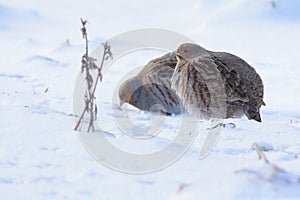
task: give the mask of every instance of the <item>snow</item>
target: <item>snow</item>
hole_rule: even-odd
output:
[[[274,9],[270,0],[237,0],[223,1],[219,0],[205,1],[140,1],[136,0],[116,1],[103,1],[89,0],[84,2],[64,0],[59,1],[11,0],[0,2],[0,28],[1,48],[0,71],[0,193],[1,199],[125,199],[199,199],[300,199],[300,108],[298,104],[300,99],[300,68],[299,46],[300,22],[300,0],[275,0],[276,5]],[[167,29],[186,35],[206,48],[211,50],[231,52],[243,58],[254,67],[261,76],[265,86],[265,101],[268,106],[261,108],[263,123],[239,119],[228,119],[223,122],[228,124],[222,128],[222,135],[212,152],[204,160],[199,160],[199,153],[209,126],[209,122],[200,123],[194,143],[181,158],[167,167],[156,172],[144,174],[131,174],[119,172],[105,166],[93,158],[82,144],[78,133],[72,130],[75,124],[73,116],[73,95],[76,78],[80,70],[80,61],[85,48],[80,31],[80,17],[88,19],[88,30],[91,51],[104,41],[122,32],[140,28],[151,27]],[[159,150],[168,145],[176,137],[181,119],[189,119],[188,115],[166,117],[159,126],[163,131],[151,140],[136,140],[131,136],[139,136],[140,130],[127,133],[121,132],[114,121],[115,117],[123,118],[123,113],[115,113],[109,103],[115,89],[124,75],[135,68],[143,65],[151,59],[164,53],[157,50],[147,50],[128,54],[115,61],[106,73],[97,93],[99,110],[99,128],[116,135],[104,135],[114,145],[129,152],[147,153]],[[141,130],[151,123],[151,119],[158,116],[129,107],[129,114]],[[271,164],[260,162],[252,143],[257,143],[264,152]]]

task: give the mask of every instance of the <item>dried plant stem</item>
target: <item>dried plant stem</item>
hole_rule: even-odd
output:
[[[98,80],[102,81],[102,73],[101,73],[105,58],[106,52],[106,50],[104,46],[104,50],[100,66],[100,67],[96,69],[98,69],[98,73],[96,79],[96,80],[92,93],[94,94],[96,90],[98,82],[100,81]]]
[[[88,129],[87,131],[89,132],[91,128],[94,130],[93,121],[94,123],[94,111],[93,113],[94,107],[94,94],[91,89],[93,84],[92,77],[90,73],[90,61],[88,49],[88,40],[86,26],[85,26],[87,22],[86,20],[81,19],[82,26],[81,30],[83,37],[83,38],[85,41],[85,45],[86,49],[85,54],[82,59],[82,68],[83,66],[82,73],[84,69],[85,70],[86,74],[87,86],[87,90],[88,96],[85,100],[85,107],[74,129],[75,130],[77,130],[86,112],[89,111],[90,116]],[[86,63],[84,63],[84,58],[85,60]]]
[[[85,97],[85,106],[83,111],[80,117],[75,126],[74,130],[78,130],[82,120],[87,112],[89,113],[89,123],[87,131],[88,133],[90,130],[94,131],[95,112],[96,113],[97,113],[95,103],[94,101],[95,97],[95,93],[99,80],[102,81],[102,74],[101,72],[103,67],[104,61],[108,59],[108,58],[112,58],[112,54],[110,50],[110,46],[107,42],[103,43],[104,49],[104,51],[101,62],[99,67],[93,62],[97,60],[88,56],[88,40],[87,33],[85,25],[86,25],[87,21],[81,19],[82,26],[81,30],[83,35],[83,39],[85,39],[86,51],[83,57],[82,58],[82,74],[84,70],[86,73],[87,89],[86,91],[87,93]],[[95,70],[93,69],[97,69],[97,75],[95,83],[94,83],[90,70]]]
[[[259,157],[259,160],[262,160],[266,163],[270,163],[268,159],[267,159],[265,155],[262,151],[258,144],[256,143],[253,144],[253,145]]]
[[[87,110],[85,106],[84,110],[81,115],[74,128],[75,131],[77,131],[80,124]]]

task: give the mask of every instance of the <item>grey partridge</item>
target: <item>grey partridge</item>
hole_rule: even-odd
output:
[[[130,104],[142,110],[149,111],[159,112],[168,115],[181,113],[181,106],[180,101],[174,91],[171,90],[171,84],[170,80],[175,68],[177,62],[176,57],[172,53],[168,53],[163,56],[156,59],[150,61],[137,75],[121,84],[119,91],[119,97],[121,102],[125,102]]]
[[[203,119],[210,119],[216,117],[226,118],[241,117],[244,113],[250,121],[252,119],[261,122],[260,110],[261,106],[265,104],[263,100],[264,88],[263,83],[260,77],[253,67],[237,56],[223,52],[212,52],[205,49],[198,45],[186,43],[179,46],[175,53],[178,61],[171,79],[171,87],[179,97],[186,110],[197,117]]]

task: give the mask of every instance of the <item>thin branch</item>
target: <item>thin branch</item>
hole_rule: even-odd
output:
[[[86,91],[87,93],[85,97],[85,106],[83,111],[80,117],[75,126],[74,130],[77,130],[80,125],[82,120],[87,112],[90,114],[89,119],[89,123],[87,132],[91,131],[90,130],[94,131],[94,122],[96,117],[95,114],[97,113],[96,108],[96,106],[94,102],[95,97],[95,93],[99,80],[102,81],[102,74],[101,72],[103,67],[104,61],[108,59],[108,58],[112,58],[112,54],[108,42],[104,43],[103,42],[104,50],[99,68],[95,63],[96,59],[89,57],[88,52],[88,41],[86,25],[87,21],[82,19],[81,20],[82,26],[81,30],[83,37],[84,40],[85,38],[86,51],[82,58],[82,67],[81,72],[86,72],[87,89]],[[95,83],[93,80],[90,70],[92,70],[97,68],[98,72]]]
[[[258,144],[256,143],[253,144],[253,145],[259,157],[259,160],[263,160],[264,162],[268,164],[269,163],[270,163],[268,159],[267,159],[265,155],[262,151]]]
[[[87,20],[84,20],[81,18],[82,27],[81,30],[83,37],[84,40],[85,38],[86,51],[86,55],[88,55],[88,45],[87,30],[86,28]]]
[[[81,115],[74,128],[75,131],[77,131],[80,124],[87,110],[85,106],[84,110]]]
[[[100,65],[99,69],[98,67],[97,70],[98,68],[98,73],[95,84],[93,89],[93,93],[95,93],[99,80],[102,81],[102,71],[103,65],[105,60],[107,60],[106,58],[107,54],[112,60],[112,55],[110,47],[111,46],[107,43],[109,42],[105,42],[104,44],[103,42],[104,49],[103,56],[102,54],[102,59]]]

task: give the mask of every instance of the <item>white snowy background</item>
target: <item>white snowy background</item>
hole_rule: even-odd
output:
[[[158,1],[150,0],[103,1],[89,0],[80,2],[67,0],[51,1],[29,0],[25,1],[15,0],[6,1],[0,0],[0,7],[0,161],[0,199],[242,199],[300,199],[300,41],[300,0],[275,0],[276,7],[271,1],[265,0]],[[231,52],[241,57],[253,66],[262,77],[265,87],[265,101],[267,105],[261,111],[263,122],[259,123],[245,119],[225,120],[229,123],[234,123],[236,127],[227,127],[222,130],[222,135],[217,145],[206,159],[198,160],[199,149],[205,137],[206,122],[199,129],[199,136],[190,150],[179,160],[169,167],[154,173],[139,175],[134,175],[117,172],[100,164],[84,149],[77,134],[73,129],[75,123],[72,116],[73,94],[76,77],[79,72],[81,56],[84,52],[84,45],[80,31],[80,17],[88,19],[88,31],[91,51],[106,40],[117,34],[134,29],[151,27],[169,29],[183,34],[191,38],[204,47],[210,50]],[[100,105],[100,128],[118,135],[111,141],[126,147],[132,138],[123,136],[114,124],[105,103],[119,81],[118,76],[132,68],[140,66],[157,56],[157,52],[143,52],[117,61],[112,71],[103,82],[97,96],[101,95],[105,100]],[[254,141],[265,150],[265,155],[273,165],[268,165],[259,160],[253,146]],[[147,124],[147,113],[132,110],[132,115]],[[174,125],[166,125],[166,132],[171,136],[178,127]],[[282,170],[277,170],[275,165]]]

